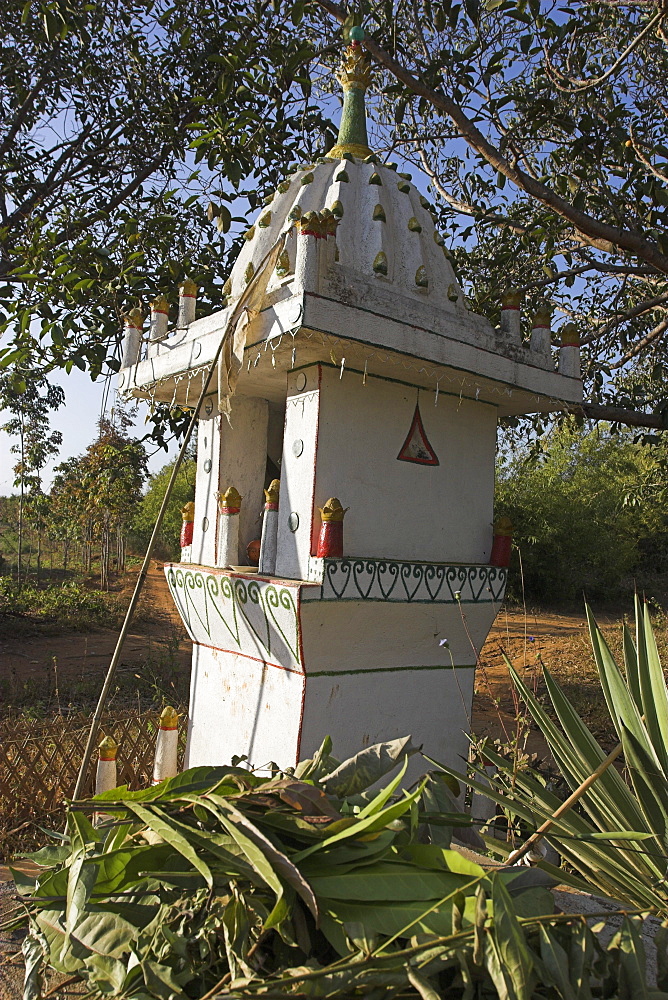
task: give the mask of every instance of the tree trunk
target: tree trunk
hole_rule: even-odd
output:
[[[41,568],[42,544],[42,529],[40,524],[37,530],[37,556],[36,577],[38,586],[40,582]]]

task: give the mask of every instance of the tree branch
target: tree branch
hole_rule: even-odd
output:
[[[429,177],[434,187],[447,204],[462,214],[474,217],[478,221],[500,226],[506,226],[515,232],[521,234],[529,232],[530,228],[482,207],[469,204],[456,198],[448,192],[442,184],[433,168],[429,164],[424,149],[420,146],[419,153],[423,168]]]
[[[646,300],[619,316],[610,321],[597,331],[581,338],[581,344],[585,344],[593,342],[611,331],[622,323],[637,317],[667,302],[668,302],[668,291],[652,299]]]
[[[52,51],[51,55],[34,85],[27,95],[9,128],[7,133],[0,143],[0,162],[9,150],[14,139],[22,127],[33,105],[35,100],[45,83],[56,53]]]
[[[551,62],[546,48],[544,48],[544,62],[547,74],[558,90],[567,94],[579,94],[596,87],[608,80],[623,64],[628,57],[642,40],[665,16],[665,12],[661,10],[653,17],[607,71],[597,78],[589,81],[583,79],[579,80],[573,80],[561,73]],[[570,86],[562,86],[560,81],[566,81]]]
[[[668,318],[658,324],[629,350],[624,354],[620,360],[610,365],[610,369],[617,369],[623,366],[627,362],[640,354],[644,350],[663,335],[668,328]]]
[[[584,403],[579,405],[568,405],[564,407],[565,411],[574,415],[596,420],[601,420],[633,426],[664,430],[668,428],[663,418],[657,414],[649,414],[624,408],[590,403]]]
[[[633,254],[663,273],[668,274],[668,255],[662,253],[658,245],[627,229],[617,228],[594,218],[578,210],[544,184],[533,178],[519,167],[511,165],[499,151],[478,129],[458,104],[439,90],[434,90],[421,82],[372,38],[367,36],[362,43],[375,59],[415,94],[422,97],[449,117],[469,146],[501,174],[532,197],[572,224],[588,243],[603,252],[610,253],[620,249]],[[332,0],[316,0],[317,4],[342,23],[346,17],[346,11]]]

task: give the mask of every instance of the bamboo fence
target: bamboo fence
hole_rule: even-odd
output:
[[[23,715],[0,718],[0,859],[7,860],[16,852],[36,849],[48,840],[44,829],[63,829],[65,800],[72,796],[90,725],[89,715],[53,715],[47,719],[32,719]],[[100,737],[112,735],[118,745],[118,782],[133,789],[149,786],[152,777],[159,713],[124,710],[108,716],[102,721]],[[96,765],[93,759],[88,770],[84,794],[93,795]],[[179,770],[183,764],[186,735],[185,724],[179,727]]]

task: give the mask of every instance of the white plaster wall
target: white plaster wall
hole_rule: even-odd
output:
[[[302,602],[300,608],[303,661],[307,675],[315,672],[394,668],[400,666],[461,666],[475,664],[477,650],[481,648],[499,607],[489,603],[465,605],[462,609],[466,617],[465,625],[458,605],[406,604],[364,601],[326,602]],[[439,645],[444,639],[450,644],[447,648]]]
[[[241,565],[247,565],[246,548],[250,541],[260,537],[261,531],[260,517],[264,502],[263,490],[265,475],[267,451],[268,404],[265,399],[234,395],[231,401],[231,418],[229,424],[225,417],[221,418],[220,429],[219,492],[224,493],[229,486],[234,486],[243,498],[239,518],[239,561]]]
[[[439,466],[427,466],[396,460],[413,420],[417,394],[414,388],[371,377],[364,386],[360,374],[344,370],[343,375],[331,368],[322,368],[315,491],[315,506],[322,506],[328,498],[335,495],[348,510],[344,527],[344,555],[442,562],[487,563],[492,540],[494,473],[497,412],[491,405],[440,393],[436,407],[433,393],[420,393],[420,409],[426,435],[440,462]],[[315,547],[320,518],[314,518],[312,543]]]
[[[216,565],[216,544],[218,511],[216,493],[218,489],[220,450],[219,446],[221,418],[218,414],[212,398],[206,401],[204,410],[205,416],[201,417],[198,425],[195,506],[195,516],[193,528],[192,562],[204,565]],[[211,412],[206,415],[207,408]]]
[[[435,759],[458,768],[462,767],[468,752],[469,715],[473,692],[474,671],[471,667],[457,670],[403,670],[382,675],[374,673],[307,678],[300,753],[301,759],[311,757],[326,735],[332,736],[334,755],[343,760],[366,746],[411,734],[414,743]],[[407,780],[415,779],[428,768],[426,762],[416,755],[409,766]]]
[[[315,459],[319,424],[319,366],[313,366],[306,371],[289,373],[281,470],[277,547],[276,576],[291,579],[306,579],[311,549],[311,540],[314,518]],[[289,518],[294,514],[298,515],[299,523],[296,531],[291,531]]]
[[[304,679],[301,674],[267,665],[243,656],[195,644],[193,650],[187,748],[185,767],[230,763],[233,755],[247,755],[251,763],[259,767],[273,760],[284,767],[296,765]]]

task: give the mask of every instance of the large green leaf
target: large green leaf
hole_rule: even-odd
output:
[[[415,791],[398,802],[392,804],[371,816],[358,820],[353,821],[343,829],[325,838],[320,844],[316,844],[294,855],[294,861],[298,863],[314,853],[341,841],[368,835],[380,831],[410,810],[412,805],[419,800],[422,793],[422,784]]]
[[[209,793],[204,799],[206,803],[211,802],[220,810],[222,820],[231,835],[245,853],[249,861],[274,890],[277,880],[275,872],[279,873],[282,877],[304,901],[316,919],[318,911],[317,902],[311,887],[294,863],[281,851],[241,812],[232,803],[227,801],[220,796]],[[281,895],[280,881],[277,895]]]
[[[643,609],[636,594],[636,612],[639,674],[642,694],[643,713],[654,751],[661,764],[665,781],[668,776],[668,693],[649,613],[649,606],[645,601]]]
[[[573,988],[568,976],[569,961],[568,956],[548,927],[541,926],[539,930],[540,938],[540,954],[544,968],[562,1000],[578,1000],[579,996]]]
[[[402,758],[417,752],[416,748],[411,745],[411,736],[369,746],[353,757],[343,762],[323,779],[324,788],[328,793],[341,798],[357,794],[372,785],[386,774],[394,769]]]
[[[586,610],[593,652],[609,713],[621,741],[622,737],[622,724],[635,735],[640,742],[645,744],[648,752],[654,756],[647,730],[644,725],[639,711],[603,635],[598,626],[588,605],[586,605]],[[640,670],[641,692],[643,683],[643,671]]]
[[[437,900],[467,884],[472,877],[448,871],[427,871],[420,867],[394,862],[384,862],[342,874],[335,872],[328,876],[311,876],[311,884],[318,897],[322,896],[344,900],[374,901],[407,900]],[[480,870],[481,878],[485,874]]]
[[[494,906],[494,937],[505,975],[512,985],[512,991],[517,1000],[530,1000],[533,989],[532,969],[534,964],[520,925],[515,915],[510,897],[501,879],[492,875],[492,899]]]
[[[421,933],[431,933],[439,935],[446,935],[452,933],[452,902],[448,902],[434,910],[426,902],[396,901],[388,901],[383,903],[351,902],[338,899],[318,898],[324,912],[343,925],[361,925],[367,934],[379,934],[389,936],[400,934],[406,928],[406,937]],[[474,909],[473,896],[471,898],[469,920],[473,915]]]
[[[89,953],[117,958],[130,953],[132,944],[137,939],[137,927],[119,914],[111,912],[95,912],[89,914],[82,919],[71,936],[73,956],[86,960]]]
[[[209,867],[206,863],[197,853],[185,836],[175,828],[169,817],[155,806],[151,810],[136,802],[132,802],[128,804],[129,809],[145,823],[147,827],[157,834],[187,860],[205,879],[209,887],[213,888],[213,877]]]

